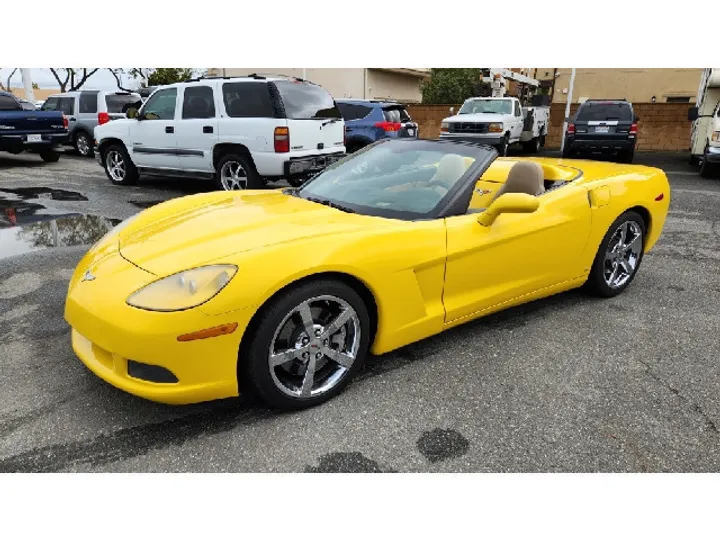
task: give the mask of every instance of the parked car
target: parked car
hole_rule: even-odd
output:
[[[474,97],[466,100],[456,115],[444,119],[441,123],[441,139],[468,139],[495,147],[502,157],[506,155],[510,146],[517,143],[521,144],[526,152],[537,152],[544,143],[549,125],[549,107],[538,106],[524,107],[518,98],[510,97]]]
[[[121,222],[83,256],[70,279],[64,312],[71,329],[72,349],[95,375],[126,392],[159,402],[183,404],[233,397],[239,394],[254,395],[275,408],[296,409],[314,406],[339,394],[362,368],[370,353],[380,355],[498,311],[582,286],[599,297],[613,298],[627,289],[663,231],[671,199],[669,180],[661,169],[593,162],[566,163],[559,159],[498,159],[493,147],[454,140],[384,139],[326,169],[298,189],[250,190],[235,196],[214,192],[172,199]],[[435,382],[433,372],[424,373],[430,386]]]
[[[22,105],[23,110],[37,110],[37,108],[35,104],[34,103],[24,99],[18,98],[18,102]]]
[[[418,126],[411,118],[405,105],[395,102],[376,100],[341,99],[336,101],[345,122],[347,152],[352,153],[372,143],[385,138],[417,138],[419,134]]]
[[[690,108],[688,112],[688,119],[692,121],[691,144],[691,163],[700,163],[700,175],[704,177],[709,178],[720,174],[720,68],[708,68],[703,72],[696,106]]]
[[[0,150],[14,154],[19,154],[24,151],[38,153],[45,162],[54,162],[60,158],[59,147],[68,140],[68,120],[61,111],[42,111],[30,110],[12,93],[0,91]]]
[[[109,91],[83,90],[50,96],[43,105],[42,110],[47,111],[60,110],[69,118],[69,144],[83,157],[92,157],[94,145],[93,133],[95,127],[116,119],[125,118],[125,111],[129,105],[135,105],[141,102],[139,94],[133,93]]]
[[[639,119],[635,114],[632,104],[624,100],[588,100],[581,104],[574,116],[569,119],[563,150],[563,157],[572,158],[582,154],[609,155],[616,155],[621,162],[629,163],[633,161],[638,133],[637,123]]]
[[[246,77],[205,77],[162,87],[155,91],[139,111],[131,108],[127,118],[98,126],[95,130],[95,138],[98,144],[98,159],[111,182],[124,185],[135,183],[141,174],[174,174],[213,178],[220,189],[233,190],[255,187],[284,178],[294,187],[345,155],[343,119],[333,98],[322,86],[299,79],[253,75]]]

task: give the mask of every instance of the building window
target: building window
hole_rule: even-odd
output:
[[[689,103],[691,98],[688,96],[671,96],[666,98],[666,102],[669,103]]]

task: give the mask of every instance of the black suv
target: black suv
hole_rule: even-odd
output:
[[[624,100],[588,100],[581,104],[574,116],[568,120],[568,124],[563,151],[563,158],[570,158],[575,157],[579,154],[599,154],[606,155],[617,154],[618,160],[627,163],[631,163],[633,159],[637,137],[637,123],[639,119],[635,114],[631,103]]]

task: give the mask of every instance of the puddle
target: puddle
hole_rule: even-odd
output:
[[[21,188],[13,189],[3,188],[0,192],[0,259],[53,247],[91,245],[101,238],[120,221],[99,216],[58,210],[52,210],[37,202],[30,202],[25,199],[48,199],[70,201],[83,201],[88,199],[78,193],[48,188]],[[12,194],[16,197],[8,198],[6,195]]]
[[[128,203],[133,205],[137,207],[145,209],[150,207],[161,203],[165,201],[128,201]]]
[[[25,188],[0,188],[0,198],[3,192],[11,193],[22,199],[49,199],[61,201],[88,201],[87,197],[77,192],[43,187],[29,187]]]

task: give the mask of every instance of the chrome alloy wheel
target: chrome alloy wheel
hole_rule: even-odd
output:
[[[614,290],[626,284],[633,276],[638,266],[643,248],[643,234],[641,226],[634,221],[626,221],[619,226],[613,234],[609,242],[604,261],[603,276],[607,285]]]
[[[108,173],[113,181],[122,183],[125,178],[126,172],[126,168],[123,155],[118,150],[110,150],[105,157],[105,165]]]
[[[287,395],[297,398],[307,398],[319,396],[334,388],[346,375],[355,361],[361,341],[361,324],[357,312],[345,301],[333,295],[323,295],[306,300],[297,306],[286,315],[275,331],[269,350],[268,361],[271,377],[277,388]]]
[[[83,156],[87,156],[90,151],[90,144],[87,137],[84,133],[79,133],[76,138],[76,146],[79,153]]]
[[[247,188],[247,173],[242,165],[236,161],[228,161],[222,165],[220,173],[220,178],[223,189],[227,191],[236,190],[243,190]]]

